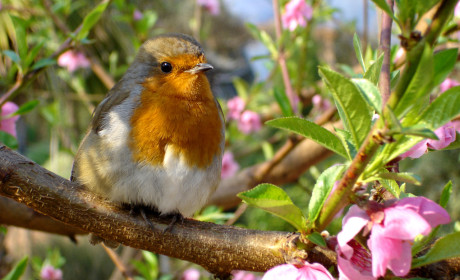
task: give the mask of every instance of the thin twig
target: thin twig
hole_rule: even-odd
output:
[[[385,107],[386,102],[391,94],[391,85],[390,81],[391,75],[390,71],[391,67],[391,38],[392,18],[386,13],[382,11],[382,20],[380,36],[380,44],[379,49],[384,55],[382,67],[380,76],[379,85],[380,91],[382,96],[383,104],[382,106]],[[393,10],[394,0],[387,0],[388,5],[390,6],[391,10]]]
[[[103,243],[101,243],[101,245],[106,252],[107,254],[118,269],[122,274],[126,280],[133,280],[131,273],[129,271],[126,266],[122,261],[118,255],[110,248],[109,248]]]
[[[297,108],[295,100],[296,98],[290,79],[287,67],[285,54],[282,46],[280,46],[278,51],[278,55],[277,59],[282,73],[283,82],[285,87],[286,93],[290,101],[291,106],[294,112],[297,113]],[[275,24],[275,31],[277,40],[280,40],[282,34],[281,25],[281,19],[278,0],[274,0],[272,1],[275,20],[274,18]]]

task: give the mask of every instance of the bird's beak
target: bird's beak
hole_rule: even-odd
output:
[[[205,63],[199,63],[191,69],[184,71],[193,74],[198,74],[196,73],[204,72],[210,70],[214,68],[211,64]]]

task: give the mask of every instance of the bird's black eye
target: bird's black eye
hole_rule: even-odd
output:
[[[161,71],[165,73],[168,73],[172,71],[172,65],[168,62],[162,62],[160,68],[161,66]]]

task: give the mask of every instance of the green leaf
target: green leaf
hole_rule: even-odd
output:
[[[381,173],[377,175],[379,177],[385,179],[393,180],[402,182],[409,183],[417,185],[421,185],[420,180],[415,177],[415,174],[403,172],[399,173],[387,172],[389,173]]]
[[[383,57],[384,59],[383,52],[377,59],[374,63],[371,64],[366,72],[365,72],[363,77],[368,80],[372,82],[374,85],[378,85],[380,75],[383,62]]]
[[[240,198],[249,205],[260,208],[287,221],[299,231],[306,229],[306,221],[302,212],[292,201],[283,189],[271,184],[261,184],[252,189],[238,194],[239,199]]]
[[[0,131],[0,143],[2,143],[10,148],[15,149],[18,147],[18,143],[16,138],[12,135],[6,132],[2,131]]]
[[[394,88],[399,80],[400,76],[400,70],[396,70],[391,73],[391,82],[390,82],[392,90]]]
[[[4,49],[3,54],[7,56],[14,62],[19,65],[21,61],[21,60],[18,54],[15,52],[11,50],[5,50]]]
[[[41,49],[42,49],[45,42],[46,41],[41,41],[32,48],[28,53],[26,58],[24,62],[24,67],[29,67],[36,57]]]
[[[312,140],[338,154],[347,159],[349,158],[345,149],[342,143],[338,137],[328,130],[310,121],[296,117],[287,117],[285,118],[281,118],[268,121],[264,124],[274,127],[283,129],[294,132]]]
[[[397,105],[394,111],[398,118],[401,118],[411,110],[414,117],[420,115],[419,109],[424,107],[425,103],[429,103],[429,86],[432,80],[434,74],[432,49],[427,43],[424,48],[422,56],[415,72],[403,95]],[[406,117],[406,123],[411,124],[412,118]]]
[[[32,65],[32,70],[34,70],[39,69],[47,66],[51,66],[56,64],[57,63],[55,59],[48,58],[45,58],[41,59]]]
[[[248,90],[249,92],[249,87],[248,83],[241,78],[238,77],[233,79],[233,85],[235,88],[238,95],[239,96],[243,99],[245,100],[247,99],[249,95]]]
[[[444,187],[442,192],[440,200],[439,205],[445,208],[446,208],[448,202],[450,198],[452,191],[452,183],[450,180]]]
[[[12,114],[12,116],[18,115],[22,115],[29,112],[35,108],[40,102],[39,100],[33,100],[31,101],[24,103],[26,104],[21,105],[17,111]]]
[[[437,86],[443,82],[451,72],[453,70],[457,60],[458,51],[457,47],[453,49],[445,49],[438,52],[434,54],[433,58],[434,64],[434,71],[433,86]]]
[[[348,155],[348,159],[353,159],[356,155],[357,151],[355,146],[354,146],[352,142],[351,135],[349,132],[342,129],[335,128],[336,133],[337,137],[341,140],[344,147]]]
[[[320,233],[316,232],[312,232],[311,234],[307,235],[308,240],[317,245],[323,247],[327,247],[327,245],[324,239],[321,235]]]
[[[414,260],[411,268],[415,268],[440,261],[442,260],[460,256],[460,231],[455,233],[449,234],[441,238],[436,241],[431,249],[423,256]]]
[[[315,221],[318,217],[322,208],[328,197],[335,183],[340,177],[344,171],[346,167],[345,165],[336,165],[330,167],[323,172],[319,177],[313,189],[311,198],[309,203],[308,210],[308,219],[310,224],[314,224]]]
[[[374,110],[380,114],[381,114],[382,106],[382,98],[379,90],[374,83],[366,79],[352,79],[352,80],[358,88],[363,97],[367,102]]]
[[[437,140],[439,139],[433,131],[427,128],[424,128],[423,125],[416,125],[414,126],[406,127],[402,128],[401,133],[405,135],[419,136],[422,137]]]
[[[401,197],[400,196],[401,191],[399,186],[395,180],[388,180],[382,179],[384,180],[380,180],[380,181],[387,191],[388,191],[394,196],[397,198]]]
[[[399,25],[399,22],[397,18],[396,18],[385,0],[372,0],[376,5],[386,13]]]
[[[436,129],[440,127],[448,122],[460,113],[460,86],[456,86],[446,91],[433,101],[426,109],[422,114],[419,120],[420,123],[426,124],[429,127],[427,128]]]
[[[425,0],[423,1],[417,1],[416,4],[417,14],[419,15],[418,19],[422,18],[422,14],[423,15],[436,5],[436,4],[440,2],[442,0]]]
[[[274,89],[274,96],[276,100],[282,111],[284,117],[285,116],[293,116],[294,114],[289,100],[287,96],[284,91],[279,88],[280,87],[275,86]]]
[[[17,17],[13,16],[12,19],[14,23],[16,38],[16,43],[19,55],[19,56],[23,62],[26,58],[28,51],[27,38],[26,33],[27,23],[24,19]]]
[[[22,258],[14,267],[2,280],[18,280],[24,273],[27,266],[28,259],[27,255],[26,257]]]
[[[364,62],[362,49],[360,40],[358,35],[355,32],[353,39],[353,44],[355,51],[356,56],[363,70],[363,73],[367,72],[366,71],[366,66]]]
[[[92,28],[99,20],[101,16],[107,7],[110,1],[103,1],[94,8],[83,20],[82,26],[78,33],[74,36],[77,41],[80,41],[86,37]]]
[[[347,131],[352,135],[353,142],[358,149],[370,131],[372,114],[370,109],[357,87],[351,81],[340,74],[330,69],[320,67],[319,72],[322,78],[330,90],[333,96],[338,109],[339,114]]]

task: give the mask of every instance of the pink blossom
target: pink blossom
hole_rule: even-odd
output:
[[[261,123],[260,116],[255,112],[248,110],[247,110],[243,112],[238,120],[238,129],[245,134],[248,134],[252,132],[256,132],[260,130],[262,125]]]
[[[256,277],[255,275],[251,273],[246,271],[241,271],[241,270],[239,271],[234,271],[232,272],[233,276],[233,280],[256,280],[260,279],[260,277]]]
[[[287,28],[291,31],[295,30],[299,25],[305,27],[307,23],[306,19],[307,20],[311,20],[313,14],[313,10],[311,6],[307,4],[305,0],[291,0],[286,4],[284,12],[282,15],[282,19],[283,27]]]
[[[352,280],[356,279],[365,280],[372,280],[377,279],[372,276],[372,261],[371,256],[368,250],[354,240],[350,240],[347,244],[353,249],[352,254],[347,257],[340,250],[340,246],[336,246],[339,275],[339,280]]]
[[[231,177],[236,174],[237,170],[238,172],[239,167],[238,163],[234,160],[233,154],[231,152],[227,151],[228,152],[225,152],[222,159],[222,163],[221,178],[223,179]]]
[[[142,19],[143,17],[143,13],[137,9],[135,9],[133,13],[133,20],[138,21]]]
[[[61,270],[53,267],[54,266],[49,265],[45,265],[41,270],[40,275],[41,279],[46,280],[62,280],[63,274]]]
[[[11,102],[6,102],[1,108],[0,126],[0,130],[6,132],[10,134],[16,138],[17,136],[16,127],[16,123],[19,118],[19,116],[8,117],[4,119],[3,118],[7,116],[12,114],[18,110],[18,106],[15,103]]]
[[[386,207],[379,211],[367,212],[354,205],[349,210],[343,220],[343,225],[342,230],[337,236],[338,246],[338,250],[346,260],[351,260],[355,250],[349,243],[364,227],[364,232],[371,232],[367,244],[371,252],[372,258],[372,276],[377,277],[384,276],[388,267],[396,276],[406,276],[410,269],[412,260],[411,251],[411,244],[416,236],[420,234],[426,235],[435,227],[441,224],[445,224],[450,222],[450,218],[446,210],[432,201],[423,197],[411,197],[402,199],[391,205]],[[345,265],[340,268],[346,270]]]
[[[334,279],[325,267],[318,263],[311,264],[306,261],[303,266],[299,267],[299,268],[291,264],[285,264],[274,267],[266,272],[262,279],[263,280],[277,280],[282,279],[291,280],[289,279],[298,280],[332,280]]]
[[[199,280],[200,276],[200,271],[198,269],[194,268],[190,268],[186,270],[185,270],[182,275],[181,280]]]
[[[442,93],[451,88],[456,86],[460,85],[460,83],[458,81],[448,78],[447,77],[440,85],[440,92]]]
[[[436,150],[441,150],[448,146],[456,140],[456,131],[458,126],[457,122],[448,122],[448,123],[437,129],[434,132],[438,138],[438,140],[430,139],[425,139],[421,141],[414,146],[408,151],[401,155],[401,158],[405,158],[407,157],[414,158],[418,158],[422,156],[427,150],[429,148]]]
[[[197,4],[204,7],[211,15],[218,15],[220,12],[220,5],[218,0],[197,0]]]
[[[327,110],[331,107],[331,104],[329,100],[325,98],[318,94],[317,94],[313,96],[312,101],[314,107],[322,111],[326,111]]]
[[[459,18],[460,16],[460,3],[459,1],[455,7],[454,14],[455,17]]]
[[[227,102],[227,106],[228,110],[227,117],[228,120],[235,119],[233,120],[238,120],[245,107],[245,103],[243,99],[237,96],[233,98],[228,100]]]
[[[87,68],[90,66],[90,62],[83,53],[72,50],[68,50],[60,55],[57,62],[59,66],[67,68],[67,70],[71,73],[80,68]]]

